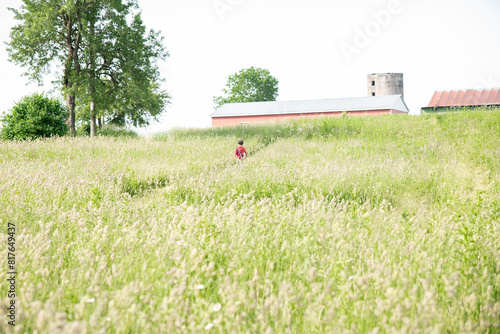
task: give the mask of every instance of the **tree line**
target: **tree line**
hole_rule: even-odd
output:
[[[169,55],[164,46],[161,33],[153,30],[147,30],[140,15],[137,0],[23,0],[20,9],[9,8],[19,23],[11,28],[10,37],[7,49],[11,61],[25,68],[25,75],[39,84],[43,84],[44,76],[57,68],[55,83],[64,97],[67,110],[45,97],[37,94],[23,99],[11,110],[11,114],[1,119],[3,126],[0,136],[5,139],[36,138],[62,134],[69,130],[70,135],[75,135],[77,123],[81,125],[78,132],[89,128],[91,137],[106,123],[121,125],[148,126],[152,120],[157,120],[170,101],[170,95],[159,87],[162,81],[157,64],[159,60],[165,60]],[[227,103],[274,101],[278,95],[278,80],[266,69],[250,67],[229,76],[222,96],[214,97],[213,101],[216,109]]]
[[[160,88],[161,79],[158,68],[157,62],[169,56],[163,44],[163,38],[160,33],[153,30],[147,30],[138,11],[137,0],[24,0],[20,9],[9,8],[20,23],[11,28],[10,39],[7,50],[12,61],[26,68],[25,75],[39,84],[43,83],[43,76],[52,70],[54,65],[58,70],[56,83],[64,96],[69,115],[66,121],[71,135],[75,133],[77,119],[90,123],[90,134],[94,137],[97,127],[101,127],[105,121],[123,126],[126,122],[138,126],[144,126],[157,119],[169,102],[170,96]]]

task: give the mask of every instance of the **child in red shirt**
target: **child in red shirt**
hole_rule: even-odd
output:
[[[238,145],[235,150],[235,157],[237,160],[241,160],[245,155],[245,159],[247,157],[247,153],[245,148],[242,146],[244,141],[240,140],[238,142]]]

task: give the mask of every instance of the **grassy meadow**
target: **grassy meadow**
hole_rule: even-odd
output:
[[[0,141],[0,257],[3,261],[0,278],[0,333],[409,333],[500,333],[500,109],[418,116],[396,115],[365,118],[322,118],[256,126],[178,131],[147,138],[68,137],[22,142]],[[15,327],[7,325],[7,223],[16,224],[17,322]],[[250,157],[241,163],[234,161],[233,151],[238,139],[243,139]]]

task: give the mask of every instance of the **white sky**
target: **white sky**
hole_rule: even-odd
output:
[[[279,80],[279,100],[293,100],[367,96],[367,73],[402,72],[405,77],[405,99],[412,113],[418,114],[421,106],[426,106],[435,90],[500,87],[500,45],[497,40],[500,33],[500,0],[355,0],[347,1],[319,0],[175,0],[164,1],[138,0],[146,27],[161,30],[165,38],[165,45],[171,56],[159,65],[161,73],[166,80],[163,87],[173,96],[172,103],[161,121],[140,132],[159,132],[175,127],[207,127],[211,125],[210,115],[213,111],[212,97],[220,95],[229,75],[252,66],[266,68]],[[28,83],[27,78],[22,77],[23,69],[9,62],[4,44],[0,49],[0,112],[10,109],[14,103],[25,95],[50,89],[50,76],[43,87]],[[0,11],[0,41],[8,41],[10,28],[17,23],[6,7],[20,8],[21,0],[2,0]],[[352,50],[356,51],[348,58],[342,48]],[[370,36],[362,38],[359,31],[368,31]]]

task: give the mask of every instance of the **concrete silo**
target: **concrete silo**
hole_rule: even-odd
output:
[[[402,73],[376,73],[368,75],[368,96],[400,95],[403,95],[404,99],[404,82]]]

